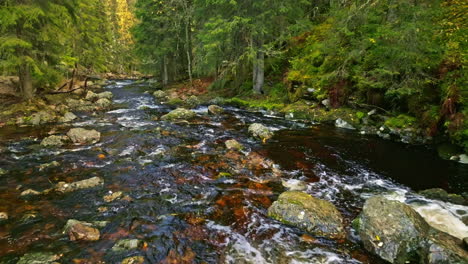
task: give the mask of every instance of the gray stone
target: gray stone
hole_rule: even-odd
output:
[[[32,189],[28,189],[24,191],[20,194],[21,197],[30,196],[36,196],[41,194],[42,193]]]
[[[224,109],[222,107],[215,105],[211,105],[209,106],[208,107],[208,113],[212,115],[220,115],[224,113]]]
[[[21,257],[17,263],[18,264],[51,264],[60,259],[60,255],[49,252],[36,252],[34,253],[28,253]]]
[[[112,103],[109,99],[105,98],[100,98],[102,99],[98,99],[95,104],[96,104],[97,107],[101,109],[105,109],[109,108],[112,104]]]
[[[168,121],[175,121],[188,120],[192,119],[196,117],[196,113],[190,110],[189,110],[182,108],[178,108],[161,117],[161,120]]]
[[[359,217],[356,222],[358,222],[357,230],[365,248],[388,262],[401,264],[410,262],[413,263],[467,263],[468,253],[461,248],[461,240],[430,227],[428,223],[413,209],[409,206],[398,201],[388,199],[382,196],[375,196],[367,200]]]
[[[339,118],[335,122],[335,126],[339,128],[347,129],[351,130],[355,130],[356,128],[355,129],[352,125],[345,121]]]
[[[54,190],[58,192],[65,193],[72,192],[77,190],[91,188],[99,186],[101,186],[104,184],[104,180],[99,177],[95,177],[71,183],[60,182],[55,185]]]
[[[65,136],[61,136],[53,135],[43,139],[40,144],[41,146],[46,147],[59,147],[63,146],[68,139],[69,138]]]
[[[193,95],[189,97],[185,100],[185,105],[190,108],[194,108],[201,104],[200,100],[195,96]]]
[[[268,215],[274,219],[286,224],[298,227],[314,235],[335,239],[341,239],[345,237],[342,217],[340,213],[333,204],[327,201],[315,198],[307,193],[295,191],[289,191],[281,194],[268,210]]]
[[[117,241],[115,245],[112,248],[113,251],[122,251],[138,249],[141,245],[143,242],[143,241],[136,239],[123,239],[118,241]]]
[[[98,131],[94,130],[88,130],[81,128],[72,128],[74,129],[70,129],[67,135],[72,141],[73,143],[78,144],[95,143],[99,141],[100,139],[100,134]]]
[[[230,139],[232,140],[227,140],[225,143],[226,148],[228,149],[241,150],[243,149],[243,145],[236,140],[234,139]]]
[[[259,138],[263,140],[267,140],[273,137],[273,132],[267,127],[263,125],[258,123],[253,123],[255,124],[251,124],[248,129],[249,133],[253,135],[255,137]]]
[[[322,100],[321,104],[322,102],[322,106],[323,105],[327,108],[331,107],[330,106],[330,100],[328,99],[324,99],[326,100]]]
[[[77,117],[77,116],[71,112],[66,112],[63,117],[62,116],[59,120],[59,122],[63,123],[67,123],[72,121],[78,118]]]

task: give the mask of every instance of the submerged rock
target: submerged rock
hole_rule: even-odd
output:
[[[188,120],[192,119],[196,117],[196,113],[190,110],[189,110],[182,108],[178,108],[161,117],[161,120],[168,121],[173,121]]]
[[[103,197],[104,201],[109,203],[122,197],[123,195],[123,193],[119,191],[120,192],[115,192],[110,194]]]
[[[355,130],[356,128],[355,129],[352,125],[345,121],[339,118],[335,122],[335,126],[339,128],[347,129],[351,130]]]
[[[273,132],[267,127],[263,125],[258,123],[254,123],[249,126],[248,131],[255,137],[259,138],[263,140],[267,140],[271,138],[273,136]]]
[[[97,186],[101,186],[104,184],[104,180],[102,178],[98,177],[92,177],[94,178],[86,179],[84,180],[71,183],[60,182],[55,186],[54,190],[58,192],[65,193],[71,192],[82,189],[92,188]]]
[[[39,171],[46,170],[44,169],[56,167],[60,166],[60,163],[56,161],[52,161],[52,162],[39,165]]]
[[[143,264],[145,262],[145,258],[142,256],[135,256],[133,257],[129,257],[124,259],[121,264]]]
[[[283,223],[298,227],[314,235],[335,239],[340,239],[345,237],[342,217],[340,213],[333,204],[327,201],[316,198],[304,192],[293,191],[289,191],[281,194],[268,210],[268,215],[273,218]]]
[[[460,248],[461,240],[444,233],[433,228],[413,209],[409,206],[398,201],[388,199],[382,196],[374,196],[366,201],[361,215],[357,219],[357,231],[366,249],[379,256],[383,259],[392,263],[408,263],[408,261],[416,263],[467,263],[468,253]]]
[[[236,140],[234,139],[230,139],[232,140],[227,140],[225,143],[226,148],[228,149],[241,150],[243,149],[243,145]]]
[[[224,113],[224,109],[222,107],[215,105],[211,105],[209,106],[208,107],[208,113],[212,115],[220,115]]]
[[[101,135],[98,131],[94,130],[88,130],[81,128],[72,128],[74,129],[70,129],[67,135],[72,141],[73,143],[78,144],[95,143],[99,141]]]
[[[117,241],[115,245],[112,248],[113,251],[122,251],[138,249],[142,244],[144,242],[138,239],[123,239],[118,241]]]
[[[63,117],[59,118],[59,122],[63,123],[67,123],[72,121],[78,118],[77,117],[77,116],[71,112],[66,112]]]
[[[6,220],[8,220],[9,217],[7,213],[5,212],[0,212],[0,222]]]
[[[21,257],[17,263],[18,264],[51,264],[60,259],[60,255],[49,252],[36,252],[34,253],[28,253]]]
[[[21,197],[30,196],[36,196],[41,194],[41,192],[31,189],[28,189],[24,191],[20,194]]]
[[[46,147],[59,147],[63,146],[68,139],[69,138],[65,136],[61,136],[53,135],[43,139],[40,144],[41,146]]]
[[[93,227],[93,224],[79,221],[74,219],[69,219],[71,220],[68,220],[64,228],[64,233],[68,234],[69,237],[71,241],[75,241],[79,240],[84,241],[96,241],[100,239],[100,233],[98,229]]]

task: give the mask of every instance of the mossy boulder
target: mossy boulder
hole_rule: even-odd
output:
[[[227,140],[225,143],[226,148],[229,149],[237,150],[241,150],[243,149],[243,145],[236,140],[234,139],[230,139],[232,140]]]
[[[253,135],[254,137],[259,138],[263,140],[267,140],[273,137],[273,132],[267,127],[263,125],[258,123],[253,123],[255,124],[251,124],[248,129],[249,133]]]
[[[211,105],[209,106],[208,107],[208,113],[212,115],[220,115],[224,113],[224,109],[222,107],[215,105]]]
[[[168,121],[175,121],[188,120],[192,119],[196,117],[196,113],[190,110],[182,108],[178,108],[161,117],[161,120]]]
[[[68,123],[78,118],[77,117],[77,116],[71,112],[65,112],[65,114],[61,117],[59,118],[59,122],[64,123]]]
[[[197,97],[193,95],[189,97],[185,100],[184,105],[189,108],[194,108],[201,104],[201,102],[198,97]]]
[[[283,223],[297,227],[314,235],[335,239],[340,239],[345,237],[345,235],[342,216],[333,204],[327,201],[316,198],[306,193],[298,191],[289,191],[281,194],[268,210],[268,215],[273,218]]]
[[[433,189],[429,189],[421,191],[418,193],[425,197],[431,199],[433,199],[456,204],[464,205],[468,204],[468,202],[463,196],[455,194],[451,194],[444,190],[440,188],[431,188]]]
[[[17,263],[18,264],[51,264],[60,259],[60,255],[49,252],[35,252],[33,253],[28,253],[21,257]]]
[[[153,92],[153,96],[160,101],[164,101],[168,99],[168,97],[167,93],[161,90],[160,90]]]
[[[41,146],[51,148],[64,146],[65,142],[69,140],[69,138],[65,136],[61,136],[53,135],[43,139],[40,144]]]

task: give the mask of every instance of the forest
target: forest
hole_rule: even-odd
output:
[[[7,0],[0,0],[0,264],[110,263],[135,264],[151,263],[170,264],[214,263],[303,264],[383,264],[387,263],[468,264],[468,1],[456,0]]]

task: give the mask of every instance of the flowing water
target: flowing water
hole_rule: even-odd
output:
[[[118,263],[128,256],[142,256],[150,263],[384,263],[365,251],[356,241],[350,223],[359,212],[366,198],[376,194],[383,194],[410,204],[431,223],[458,237],[468,237],[468,228],[460,220],[468,215],[467,207],[425,199],[417,195],[414,191],[438,186],[455,193],[467,191],[468,166],[439,159],[432,149],[404,145],[325,126],[284,120],[264,112],[250,112],[228,107],[226,115],[215,117],[207,115],[206,106],[195,109],[199,117],[193,122],[175,124],[156,120],[171,109],[144,92],[145,88],[128,81],[120,81],[105,88],[114,93],[114,101],[118,106],[111,111],[94,115],[82,113],[71,126],[95,129],[102,133],[101,142],[90,146],[70,146],[56,150],[39,148],[40,141],[52,130],[58,133],[66,133],[70,126],[51,126],[40,129],[22,128],[0,128],[0,167],[9,172],[0,177],[0,210],[9,214],[10,219],[0,226],[0,263],[14,263],[24,254],[30,252],[51,252],[63,255],[60,263]],[[345,241],[337,241],[311,237],[295,228],[280,224],[266,216],[267,209],[284,189],[282,181],[300,180],[307,183],[307,192],[317,197],[333,202],[343,214],[350,235]],[[90,178],[96,176],[105,179],[104,187],[82,190],[66,194],[51,194],[30,199],[20,199],[20,193],[26,189],[45,190],[60,181],[71,182]],[[101,239],[96,242],[73,242],[61,231],[69,218],[88,222],[109,221],[101,230]],[[277,132],[274,138],[264,144],[247,136],[247,126],[255,122],[263,123]],[[137,249],[115,252],[110,250],[118,240],[136,238],[146,242]],[[235,138],[245,146],[243,153],[225,150],[224,141]],[[103,196],[120,191],[127,197],[108,203],[103,200]],[[39,166],[54,161],[61,163],[58,167],[43,168]]]

